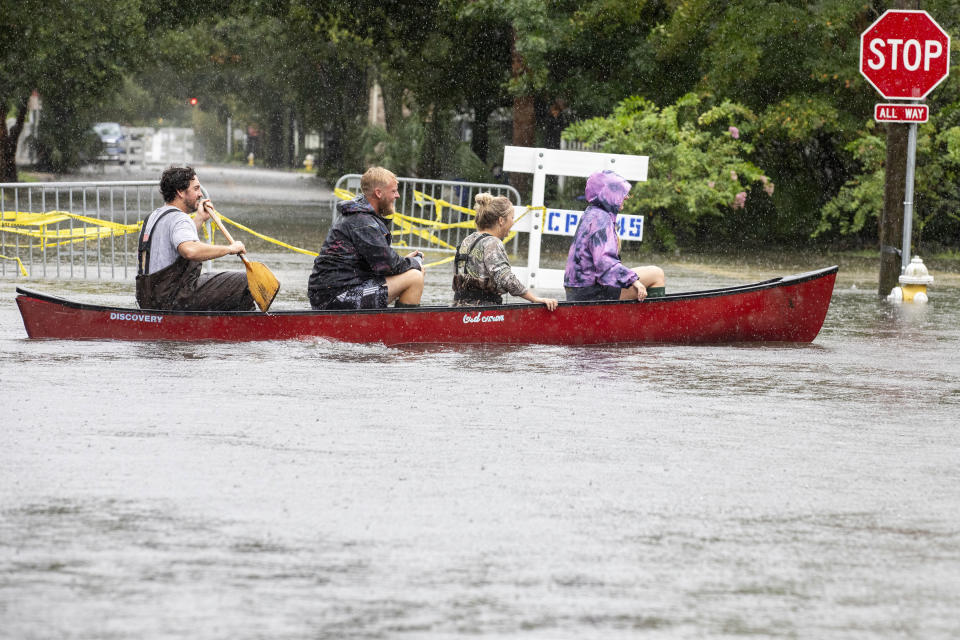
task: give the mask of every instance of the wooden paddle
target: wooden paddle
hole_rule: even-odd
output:
[[[280,285],[279,281],[265,265],[259,262],[250,262],[242,252],[238,257],[242,260],[246,269],[248,281],[248,287],[257,306],[264,312],[268,310],[278,292]],[[232,244],[234,241],[221,220],[218,212],[212,209],[211,218],[229,243]]]

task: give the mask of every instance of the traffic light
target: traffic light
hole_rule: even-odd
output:
[[[189,100],[189,104],[192,106],[196,106],[198,103],[198,99],[195,97],[191,97]]]

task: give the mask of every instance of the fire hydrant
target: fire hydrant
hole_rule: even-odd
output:
[[[307,154],[303,162],[304,166],[307,171],[312,171],[314,164],[314,154]]]
[[[919,256],[914,256],[899,279],[900,286],[893,289],[887,299],[895,302],[913,302],[919,304],[924,304],[928,302],[927,287],[935,280],[929,273]]]
[[[248,162],[248,166],[254,166],[254,153],[249,153],[247,157]]]

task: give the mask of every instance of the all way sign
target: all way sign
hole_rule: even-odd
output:
[[[929,110],[927,105],[893,104],[876,104],[874,117],[877,122],[923,123],[928,121]]]

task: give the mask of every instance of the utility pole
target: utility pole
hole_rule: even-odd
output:
[[[896,123],[888,123],[887,128],[885,171],[885,183],[883,207],[879,225],[880,263],[878,295],[885,298],[898,283],[901,272],[901,252],[910,248],[901,246],[903,239],[904,210],[906,183],[905,169],[907,158],[909,129],[912,125]],[[894,8],[902,10],[920,10],[921,0],[896,0]]]
[[[905,177],[904,167],[906,163],[909,124],[889,123],[887,129],[883,209],[879,225],[880,265],[878,295],[885,298],[894,287],[898,286],[898,281],[901,271],[900,245],[902,240],[902,231],[904,219]]]

